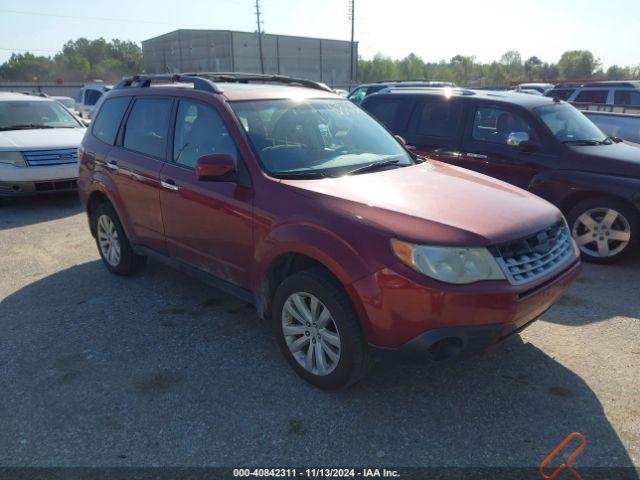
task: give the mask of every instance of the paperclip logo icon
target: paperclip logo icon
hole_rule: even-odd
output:
[[[586,446],[586,438],[581,434],[577,432],[570,433],[560,444],[558,444],[555,448],[539,465],[539,470],[541,477],[545,480],[553,480],[557,478],[560,473],[566,469],[570,471],[575,480],[582,480],[582,478],[574,468],[572,464],[576,457],[582,453]],[[544,468],[574,439],[578,439],[580,443],[576,448],[569,456],[566,462],[557,467],[551,474],[547,475]]]

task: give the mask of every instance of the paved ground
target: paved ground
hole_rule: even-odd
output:
[[[132,278],[113,277],[102,266],[75,196],[16,201],[0,208],[0,465],[112,466],[177,465],[269,465],[504,466],[537,464],[568,432],[581,431],[589,441],[580,465],[603,466],[640,465],[640,290],[640,258],[611,268],[589,265],[567,296],[524,334],[483,357],[443,366],[380,364],[366,380],[344,393],[323,393],[303,383],[284,362],[269,331],[250,308],[158,263],[150,262],[145,272]]]

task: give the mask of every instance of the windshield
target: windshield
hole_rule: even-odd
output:
[[[36,128],[78,128],[80,125],[71,114],[55,101],[24,101],[4,101],[0,102],[0,130],[6,130]]]
[[[414,162],[404,148],[379,124],[363,111],[348,100],[268,100],[236,102],[231,105],[243,126],[265,170],[275,176],[290,174],[312,174],[331,176],[343,175],[361,167],[368,167],[359,173],[371,170],[371,164],[380,162],[380,167],[409,165]]]
[[[534,111],[546,125],[560,142],[565,143],[603,143],[607,141],[607,136],[583,114],[570,104],[562,102],[547,106],[534,108]]]

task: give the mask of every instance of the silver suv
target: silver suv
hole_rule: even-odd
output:
[[[564,83],[556,85],[554,88],[545,93],[546,96],[558,98],[573,103],[582,103],[615,105],[636,107],[640,107],[640,81],[604,81],[600,82],[578,83]]]

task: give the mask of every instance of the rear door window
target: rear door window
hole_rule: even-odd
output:
[[[416,105],[410,121],[409,131],[415,134],[445,139],[453,139],[456,135],[462,119],[462,104],[458,102],[448,102],[421,102]]]
[[[634,90],[619,90],[615,91],[614,100],[614,105],[636,106],[640,106],[640,91]]]
[[[607,90],[585,89],[578,93],[574,101],[578,103],[593,103],[606,104],[609,91]]]
[[[172,100],[164,98],[137,98],[128,117],[125,129],[124,136],[123,146],[128,149],[147,155],[158,158],[164,158],[168,131],[169,129],[169,121],[172,105]]]
[[[124,114],[130,102],[131,97],[120,97],[106,100],[100,110],[96,119],[92,124],[92,134],[100,140],[108,144],[113,145],[115,141],[118,130]]]
[[[373,102],[366,109],[376,118],[388,128],[393,129],[400,107],[400,101],[392,99],[386,99]]]
[[[498,144],[507,145],[508,136],[512,133],[521,132],[528,133],[530,141],[537,141],[537,137],[534,130],[527,120],[517,113],[498,107],[481,107],[476,109],[473,126],[472,135],[474,140]]]

